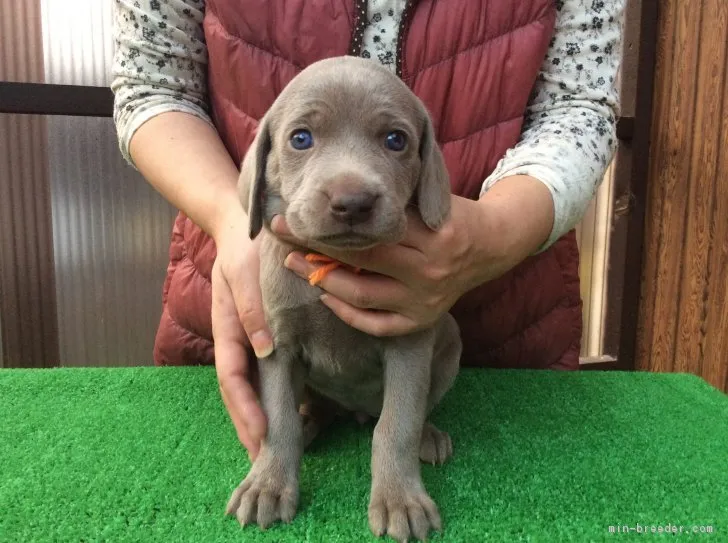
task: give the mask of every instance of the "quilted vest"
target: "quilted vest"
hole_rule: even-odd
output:
[[[547,50],[554,26],[555,8],[553,0],[420,0],[407,3],[398,37],[397,74],[427,105],[449,170],[453,194],[476,199],[482,183],[508,149],[517,143],[530,93]],[[258,122],[288,82],[306,66],[325,57],[360,53],[366,2],[350,0],[208,0],[204,24],[205,36],[209,54],[209,88],[213,120],[231,156],[239,164],[254,137]],[[576,238],[572,230],[543,253],[530,257],[508,273],[464,295],[451,310],[459,323],[464,343],[463,366],[568,369],[578,368],[582,322]],[[163,290],[163,312],[154,348],[155,362],[160,365],[214,364],[210,316],[211,300],[210,275],[216,252],[213,241],[181,212],[175,221],[170,249],[170,260]]]

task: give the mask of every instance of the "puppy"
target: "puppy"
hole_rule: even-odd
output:
[[[377,537],[386,533],[396,540],[426,539],[431,529],[441,530],[440,513],[422,483],[419,460],[441,464],[453,453],[450,437],[425,420],[451,386],[458,372],[462,346],[456,320],[447,313],[432,328],[397,337],[373,337],[348,326],[318,300],[322,292],[283,267],[284,258],[296,248],[277,239],[269,230],[273,215],[283,214],[293,234],[310,247],[325,253],[327,247],[354,251],[397,242],[405,235],[408,208],[416,209],[426,226],[436,231],[450,216],[450,188],[448,174],[425,106],[397,76],[372,61],[350,56],[321,60],[305,69],[287,85],[261,121],[257,134],[242,163],[239,183],[240,197],[249,215],[251,239],[261,235],[261,285],[266,318],[273,334],[275,350],[269,357],[259,360],[260,399],[270,425],[258,456],[247,476],[232,494],[226,510],[244,524],[257,522],[263,529],[276,521],[290,522],[297,512],[299,467],[304,448],[303,424],[298,409],[305,386],[348,409],[378,418],[372,439],[371,490],[368,514],[370,528]]]

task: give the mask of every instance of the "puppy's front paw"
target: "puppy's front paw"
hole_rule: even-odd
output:
[[[250,472],[238,487],[233,492],[226,509],[226,515],[234,514],[242,526],[256,522],[263,530],[279,519],[287,524],[295,517],[298,500],[298,483],[296,477],[287,476],[284,470],[260,459],[253,466]]]
[[[394,480],[387,483],[373,485],[368,514],[370,528],[377,537],[387,534],[394,539],[401,542],[407,542],[412,537],[425,542],[431,529],[441,532],[441,518],[437,507],[420,482],[411,482]]]

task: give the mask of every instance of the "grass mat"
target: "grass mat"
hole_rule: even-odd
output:
[[[230,493],[248,471],[248,460],[226,416],[212,368],[145,368],[0,370],[0,541],[40,541],[351,542],[374,541],[367,524],[372,425],[340,424],[323,436],[303,458],[299,512],[292,525],[275,525],[264,532],[253,526],[242,528],[223,512]],[[640,530],[682,530],[685,538],[695,529],[703,540],[728,541],[728,397],[696,377],[682,374],[464,370],[432,420],[453,437],[455,456],[445,467],[422,466],[425,484],[442,511],[445,534],[432,536],[433,541],[476,543],[486,541],[608,541],[633,536]]]

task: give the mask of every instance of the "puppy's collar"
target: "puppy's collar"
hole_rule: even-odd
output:
[[[326,255],[315,253],[309,253],[305,255],[305,259],[309,262],[322,264],[308,276],[309,283],[313,286],[318,284],[332,271],[340,267],[353,271],[355,273],[359,273],[362,269],[358,267],[354,267],[332,258]]]

